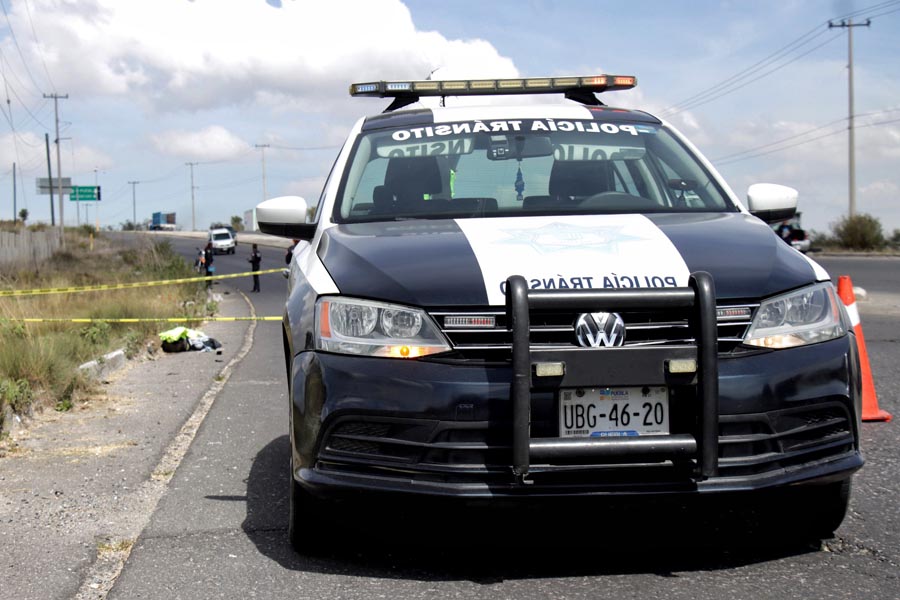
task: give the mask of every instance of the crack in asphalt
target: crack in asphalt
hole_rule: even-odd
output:
[[[892,560],[877,549],[869,546],[860,541],[847,539],[841,536],[836,537],[822,542],[822,550],[831,553],[842,556],[861,556],[872,559],[881,563],[893,566],[898,566]]]

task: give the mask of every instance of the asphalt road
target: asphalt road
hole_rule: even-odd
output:
[[[821,545],[783,542],[777,535],[743,536],[726,507],[602,506],[570,510],[548,505],[529,511],[486,511],[481,508],[432,507],[419,511],[372,502],[357,503],[336,525],[337,549],[319,556],[297,556],[286,542],[288,438],[286,430],[287,406],[279,323],[262,323],[256,331],[253,347],[219,397],[124,568],[110,597],[217,598],[221,597],[366,598],[476,597],[483,598],[722,598],[799,597],[822,598],[895,598],[900,596],[900,501],[897,422],[864,426],[868,464],[857,478],[851,513],[834,538]],[[898,376],[894,373],[900,324],[893,312],[868,300],[860,303],[882,407],[897,413]],[[848,274],[882,303],[900,298],[900,259],[820,258],[834,275]],[[270,275],[252,300],[259,314],[280,314],[285,284]],[[244,248],[235,255],[216,258],[220,274],[244,266]],[[281,259],[281,250],[265,253],[263,269]]]
[[[787,542],[776,532],[741,533],[750,507],[721,503],[696,505],[602,504],[576,507],[546,505],[520,510],[430,505],[414,508],[367,500],[354,503],[338,518],[333,518],[336,548],[316,556],[299,556],[289,548],[286,537],[288,478],[287,400],[280,323],[258,322],[249,352],[234,368],[144,528],[109,596],[113,598],[448,598],[684,598],[694,600],[727,598],[900,598],[900,470],[898,439],[900,376],[895,372],[900,334],[900,259],[819,257],[833,275],[848,274],[871,293],[859,305],[881,406],[898,417],[892,423],[865,424],[863,434],[868,463],[856,478],[851,513],[834,538],[821,544]],[[247,294],[257,315],[281,315],[286,282],[277,274],[263,276],[261,294]],[[248,247],[241,243],[235,256],[217,256],[218,274],[246,271]],[[263,248],[263,269],[283,265],[284,250]],[[250,290],[249,278],[216,284],[216,291]],[[191,258],[197,241],[175,240],[174,245]]]

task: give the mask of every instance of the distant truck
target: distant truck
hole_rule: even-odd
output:
[[[176,228],[176,213],[172,212],[170,213],[154,212],[152,215],[150,230],[174,231]]]

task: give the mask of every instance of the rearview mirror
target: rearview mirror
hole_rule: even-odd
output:
[[[522,135],[511,136],[501,135],[491,135],[487,156],[491,160],[505,160],[514,159],[519,160],[525,158],[548,156],[553,155],[553,146],[548,136]]]
[[[305,240],[309,241],[314,236],[317,224],[308,222],[308,207],[306,201],[300,196],[283,196],[267,200],[257,205],[256,212],[257,223],[261,232],[282,237]]]
[[[795,215],[798,201],[798,190],[782,185],[766,183],[758,183],[750,186],[747,193],[748,207],[750,213],[768,223],[773,223],[789,219]]]

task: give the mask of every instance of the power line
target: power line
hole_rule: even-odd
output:
[[[836,17],[836,19],[845,19],[854,18],[868,12],[880,10],[900,4],[900,0],[888,0],[860,9],[858,9],[849,13]],[[867,16],[871,18],[875,16],[870,14]]]
[[[794,40],[750,66],[742,70],[712,86],[662,110],[659,115],[666,117],[679,113],[694,107],[702,105],[738,90],[761,78],[773,73],[796,61],[838,37],[838,35],[796,57],[761,74],[748,81],[743,81],[747,76],[751,76],[786,58],[794,52],[809,44],[814,40],[828,31],[820,29],[827,21],[816,26]],[[863,13],[881,10],[900,5],[900,0],[889,0],[846,14],[839,18],[849,19]],[[888,14],[896,10],[892,10],[882,14]]]
[[[176,173],[180,171],[180,166],[176,166],[165,175],[153,179],[149,179],[141,180],[140,183],[156,183],[170,179],[176,175]]]
[[[746,160],[780,152],[792,148],[816,141],[839,134],[844,133],[844,129],[840,129],[835,131],[830,132],[805,140],[785,146],[767,151],[731,159],[725,159],[712,161],[720,165]],[[900,119],[889,119],[891,120],[880,121],[857,126],[857,128],[864,128],[895,123],[900,121]]]
[[[258,182],[261,178],[258,176],[253,176],[248,178],[219,183],[214,185],[203,186],[201,189],[208,190],[219,190],[238,187],[252,183]]]
[[[214,160],[204,161],[199,161],[195,164],[206,165],[212,165],[237,161],[255,152],[255,148],[250,147],[242,153],[233,157]]]
[[[881,13],[869,15],[868,18],[872,19],[875,18],[898,12],[900,12],[900,8],[896,8],[896,9],[888,11]]]
[[[750,74],[757,71],[772,62],[779,60],[783,54],[790,51],[796,46],[803,46],[824,33],[817,24],[815,28],[797,38],[793,41],[771,54],[750,66],[738,72],[722,81],[683,100],[661,111],[661,114],[674,114],[693,102],[710,95],[714,94],[723,88],[728,86],[746,74]],[[805,39],[813,36],[808,40]]]
[[[47,125],[37,118],[28,107],[26,103],[21,98],[16,91],[15,86],[9,86],[8,89],[20,104],[25,111],[34,122],[44,129],[48,129]],[[6,59],[2,49],[0,49],[0,70],[5,81],[8,81],[7,76],[15,77],[14,71],[8,73],[4,65],[11,67]],[[47,101],[45,100],[38,110],[41,110],[47,106]]]
[[[673,108],[663,112],[663,116],[671,116],[708,103],[739,90],[756,81],[774,73],[806,56],[840,37],[840,33],[790,59],[772,68],[757,75],[751,79],[745,79],[740,75],[757,73],[762,69],[785,57],[779,57],[753,70],[748,69],[731,78],[728,84],[719,84],[719,89],[706,92],[691,102],[683,102],[679,108]],[[806,44],[825,32],[818,34],[802,45]]]
[[[805,136],[816,131],[842,123],[847,120],[846,117],[827,123],[788,137],[762,145],[738,152],[716,158],[713,162],[735,162],[731,160],[741,155],[754,153],[759,150],[773,146],[779,145],[785,142]]]
[[[24,0],[26,11],[32,32],[32,36],[35,42],[35,46],[38,50],[41,47],[34,25],[31,13],[30,4],[30,0]],[[42,64],[49,83],[50,83],[51,89],[56,90],[56,88],[48,69],[42,52],[38,52]]]
[[[284,146],[280,145],[270,144],[272,148],[287,150],[300,151],[307,151],[330,150],[340,148],[340,146],[333,145],[327,146],[312,146],[300,147]]]
[[[4,14],[9,27],[10,34],[19,55],[26,72],[34,85],[35,88],[39,93],[42,87],[37,83],[32,74],[28,65],[28,63],[21,49],[6,7],[4,0],[0,0],[0,6]]]
[[[847,120],[847,116],[815,127],[782,139],[734,153],[721,156],[713,160],[713,162],[737,162],[736,157],[757,152],[762,149],[779,145],[784,142],[803,137],[809,134],[822,129],[843,123]],[[858,118],[861,118],[900,111],[900,108],[887,109],[854,115]]]

